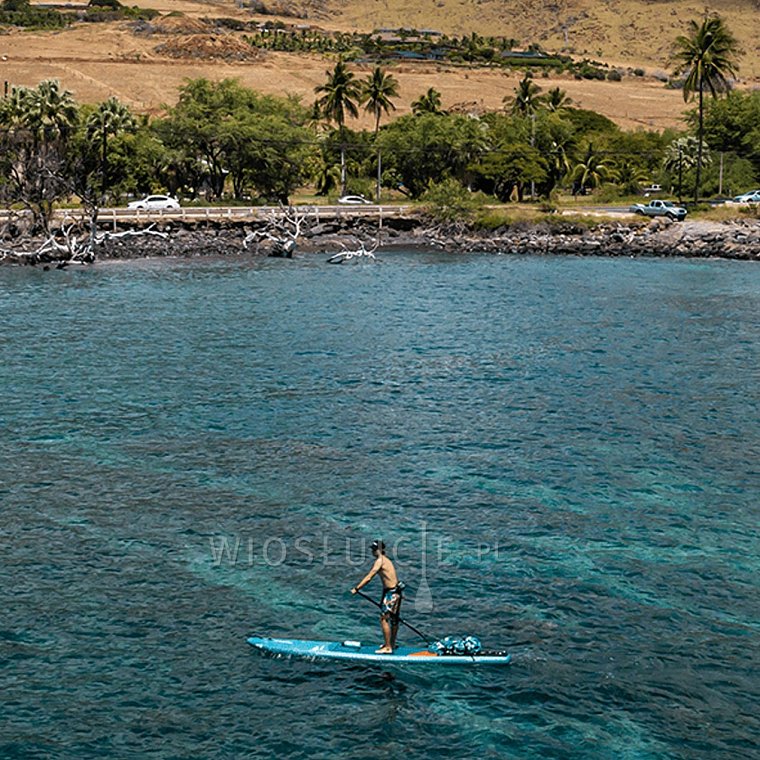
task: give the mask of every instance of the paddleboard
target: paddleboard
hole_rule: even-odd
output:
[[[512,656],[506,652],[485,650],[475,655],[440,655],[430,652],[424,647],[398,646],[393,654],[376,654],[377,646],[364,645],[356,641],[337,642],[259,637],[250,637],[247,642],[261,652],[276,656],[299,657],[315,659],[391,664],[436,665],[508,665]]]

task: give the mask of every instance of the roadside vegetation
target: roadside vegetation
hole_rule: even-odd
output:
[[[713,56],[710,76],[702,58],[682,55],[677,59],[685,76],[684,97],[699,100],[682,131],[624,131],[600,114],[577,107],[559,87],[544,89],[528,70],[513,92],[505,92],[502,110],[477,116],[450,112],[435,88],[419,94],[407,115],[391,120],[398,98],[398,82],[379,65],[361,80],[342,57],[328,70],[311,103],[263,95],[230,80],[211,82],[205,79],[190,80],[180,89],[178,101],[159,118],[140,117],[114,98],[95,105],[79,104],[53,80],[33,88],[15,87],[0,101],[0,202],[4,207],[30,210],[36,229],[46,230],[54,206],[78,202],[90,209],[123,203],[126,198],[164,191],[189,203],[288,203],[297,192],[331,200],[348,193],[386,202],[396,200],[420,202],[438,220],[479,219],[479,224],[490,225],[488,205],[535,201],[541,213],[550,216],[560,204],[617,203],[638,197],[648,185],[654,194],[700,198],[734,195],[760,184],[760,92],[729,92],[726,85],[735,67],[730,35],[722,37],[722,63]],[[351,130],[350,121],[362,108],[373,116],[373,129]],[[690,31],[695,41],[717,32],[694,25]]]

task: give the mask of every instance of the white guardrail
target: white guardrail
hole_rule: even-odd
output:
[[[146,222],[155,222],[163,220],[196,221],[220,221],[229,220],[246,221],[263,221],[275,214],[285,213],[287,209],[273,206],[241,207],[183,207],[178,209],[154,210],[135,210],[123,208],[104,208],[99,210],[98,219],[99,224],[135,221]],[[409,206],[351,206],[299,205],[290,208],[317,221],[343,218],[380,218],[403,215],[409,212]],[[82,209],[56,209],[52,218],[58,221],[68,219],[81,219]],[[0,219],[6,219],[11,215],[8,211],[0,210]],[[23,216],[29,212],[20,211],[14,212],[16,216]]]

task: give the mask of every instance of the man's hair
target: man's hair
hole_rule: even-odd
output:
[[[385,552],[385,545],[383,541],[377,539],[372,541],[370,547],[372,551],[378,551],[384,554]]]

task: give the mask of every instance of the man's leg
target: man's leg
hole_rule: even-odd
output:
[[[392,649],[395,649],[396,645],[397,634],[399,625],[399,620],[396,615],[391,622],[391,631],[390,644]]]
[[[393,650],[391,642],[391,625],[386,615],[381,615],[381,626],[384,638],[384,646],[377,650],[377,653],[391,653]]]

